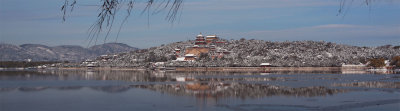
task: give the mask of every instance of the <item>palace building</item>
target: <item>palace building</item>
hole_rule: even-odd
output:
[[[207,36],[206,37],[206,43],[209,44],[214,43],[220,38],[215,35],[209,35]]]
[[[225,49],[221,48],[225,43],[222,39],[221,41],[217,35],[213,35],[203,36],[201,32],[198,36],[197,34],[194,44],[195,45],[185,47],[183,50],[183,52],[180,48],[176,48],[174,51],[177,58],[176,60],[179,61],[194,61],[199,58],[201,54],[210,54],[212,59],[216,58],[220,58],[224,56],[225,55],[230,54],[230,51],[228,51]]]
[[[206,45],[206,43],[203,35],[200,33],[201,34],[197,35],[195,43],[195,45]]]

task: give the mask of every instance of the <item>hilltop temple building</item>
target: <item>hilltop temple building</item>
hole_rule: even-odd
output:
[[[205,41],[204,37],[200,32],[199,36],[198,34],[195,41],[195,45],[206,45],[207,43]]]
[[[194,61],[199,58],[201,54],[206,54],[211,55],[211,59],[217,58],[221,58],[222,57],[226,54],[230,54],[230,51],[228,51],[225,49],[221,48],[225,42],[220,39],[217,35],[212,35],[204,36],[200,33],[201,34],[197,35],[193,46],[186,47],[184,51],[184,52],[180,49],[175,49],[175,53],[177,58],[177,61]]]

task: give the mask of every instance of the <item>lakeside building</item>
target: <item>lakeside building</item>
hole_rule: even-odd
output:
[[[176,57],[178,58],[174,61],[185,61],[185,57]]]
[[[341,70],[345,72],[346,73],[361,73],[359,72],[355,72],[358,71],[363,71],[367,69],[367,65],[365,64],[359,63],[361,64],[347,64],[343,63],[341,66]]]
[[[111,59],[117,58],[119,56],[116,54],[110,54],[106,55],[101,55],[101,56],[96,58],[96,60],[107,61]]]
[[[260,66],[263,67],[271,67],[271,64],[269,63],[261,63]]]
[[[196,55],[192,54],[185,54],[185,59],[183,60],[188,61],[192,61],[196,60]]]
[[[364,68],[368,66],[365,64],[344,64],[344,63],[340,66],[343,68]]]
[[[347,73],[364,73],[362,72],[353,72],[356,71],[365,71],[365,70],[377,72],[385,72],[391,70],[395,69],[393,68],[395,67],[390,65],[390,61],[389,60],[385,60],[384,62],[385,66],[381,67],[375,67],[369,66],[367,65],[371,63],[369,62],[365,64],[359,63],[361,64],[347,64],[343,63],[341,66],[342,71],[345,71]]]
[[[88,67],[86,68],[90,68],[97,67],[98,66],[98,62],[95,61],[90,59],[88,59],[84,61],[80,64],[82,65]]]

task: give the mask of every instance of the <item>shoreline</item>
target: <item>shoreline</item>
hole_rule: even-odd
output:
[[[92,68],[84,67],[51,67],[49,68],[38,69],[24,68],[0,68],[0,71],[16,71],[39,70],[70,70],[93,71],[162,71],[171,72],[175,71],[182,72],[209,72],[207,71],[214,72],[259,72],[263,73],[286,72],[293,72],[314,73],[318,72],[323,73],[330,73],[353,74],[363,74],[367,73],[388,74],[395,74],[400,72],[400,69],[382,70],[370,70],[366,68],[359,68],[337,67],[159,67],[152,70],[153,69],[142,67],[90,67]]]
[[[340,67],[178,67],[177,66],[176,71],[237,71],[241,72],[256,71],[266,72],[273,71],[341,71],[342,68]]]
[[[369,69],[365,68],[354,68],[334,67],[159,67],[152,70],[174,71],[241,71],[245,72],[252,71],[366,71]],[[51,69],[72,70],[134,70],[132,71],[139,70],[151,70],[150,68],[140,67],[90,67],[92,68],[84,67],[51,67],[42,69]],[[31,68],[0,68],[0,70],[10,70],[8,69],[15,70],[20,70],[33,69]],[[41,69],[39,68],[33,68],[36,69]]]
[[[256,72],[260,72],[279,71],[306,71],[304,72],[311,71],[342,71],[342,67],[168,67],[164,68],[157,68],[153,70],[160,71],[223,71],[248,72],[252,72],[252,71]],[[64,68],[55,68],[53,69],[70,70],[112,70],[131,71],[141,71],[150,70],[152,69],[140,67],[95,67],[91,68],[83,67],[71,67],[67,68],[63,67]]]

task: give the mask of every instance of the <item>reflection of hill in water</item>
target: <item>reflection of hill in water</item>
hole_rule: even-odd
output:
[[[105,92],[110,93],[118,93],[125,92],[132,88],[138,88],[151,90],[163,93],[166,93],[179,96],[186,96],[207,97],[214,98],[229,97],[248,98],[252,98],[274,96],[302,96],[306,97],[323,96],[346,92],[346,90],[335,89],[331,89],[324,87],[309,87],[293,88],[281,86],[266,85],[256,84],[243,84],[239,83],[225,84],[208,84],[192,83],[187,84],[164,84],[142,85],[118,86],[97,86],[87,87],[95,91]],[[78,87],[31,87],[9,88],[0,88],[0,92],[7,92],[11,91],[16,90],[23,92],[28,92],[43,91],[49,89],[64,90],[62,91],[73,90],[81,90],[83,87],[76,86]]]
[[[322,72],[309,72],[303,73],[298,71],[292,72],[267,72],[269,73],[261,72],[224,72],[218,71],[214,72],[210,71],[206,72],[206,71],[193,72],[185,71],[166,71],[168,72],[160,71],[134,71],[112,70],[43,70],[38,72],[34,71],[0,71],[0,80],[62,80],[112,80],[132,82],[165,82],[176,81],[176,77],[195,78],[201,78],[201,81],[208,81],[212,79],[217,79],[220,81],[236,80],[257,81],[284,81],[292,78],[289,77],[267,77],[261,75],[278,74],[290,75],[307,74],[325,74]],[[335,72],[328,72],[328,74],[331,73],[335,74]],[[230,76],[237,76],[235,77],[228,77]]]
[[[167,82],[176,81],[177,76],[178,77],[192,78],[201,77],[197,80],[204,81],[209,81],[214,79],[218,79],[220,81],[236,80],[259,81],[266,81],[283,80],[288,78],[280,77],[258,77],[260,73],[248,72],[249,73],[237,72],[171,72],[149,71],[101,71],[69,70],[50,70],[52,71],[32,72],[16,72],[18,71],[12,72],[10,71],[11,74],[0,74],[0,80],[11,80],[9,79],[16,80],[111,80],[131,82]],[[227,76],[231,76],[233,75],[239,75],[242,77],[225,77]],[[258,76],[253,76],[257,74]]]
[[[20,91],[24,92],[28,92],[41,91],[47,89],[47,87],[22,87],[17,89],[21,90]]]
[[[82,86],[66,86],[64,87],[58,87],[55,89],[60,90],[79,90],[83,88]]]
[[[306,97],[323,96],[332,95],[334,94],[346,92],[346,90],[336,89],[331,89],[324,87],[309,87],[293,88],[281,86],[268,85],[254,84],[244,84],[240,83],[224,84],[213,85],[209,84],[203,84],[196,83],[192,84],[186,84],[164,85],[136,85],[132,87],[134,87],[153,90],[158,92],[167,93],[179,96],[185,96],[208,97],[213,98],[228,97],[249,98],[253,98],[273,96],[297,96],[295,97],[302,96]]]
[[[298,74],[293,76],[290,74],[267,76],[272,73],[247,72],[186,72],[138,71],[115,71],[109,70],[105,71],[101,70],[97,70],[93,71],[89,70],[44,70],[39,72],[25,72],[21,71],[9,72],[0,72],[0,80],[40,81],[47,80],[56,82],[60,80],[69,82],[58,85],[53,86],[46,84],[33,86],[1,87],[0,92],[6,92],[15,91],[28,92],[43,91],[49,89],[62,90],[75,90],[77,91],[86,88],[96,91],[110,93],[115,93],[126,92],[132,88],[138,88],[180,96],[190,96],[215,98],[226,97],[249,98],[276,96],[295,96],[308,97],[332,95],[349,91],[353,89],[340,89],[334,87],[353,87],[376,88],[395,88],[396,90],[400,88],[399,82],[384,82],[377,79],[377,81],[368,81],[352,83],[337,81],[345,77],[325,75],[311,75],[310,77],[302,78]],[[281,82],[293,82],[294,84],[316,79],[323,81],[330,81],[331,84],[325,85],[313,84],[305,86],[299,87],[272,85],[268,83]],[[96,85],[87,85],[80,83],[69,84],[71,82],[83,80]],[[126,81],[121,84],[109,84],[108,81]],[[95,81],[106,81],[106,84],[95,84]],[[387,79],[387,81],[391,81],[398,78],[396,75],[391,78]]]
[[[132,87],[128,86],[98,86],[94,87],[89,87],[92,89],[98,91],[110,93],[117,93],[129,91],[128,90]]]
[[[125,92],[132,88],[138,88],[152,90],[157,92],[166,93],[179,96],[185,96],[208,97],[214,98],[227,97],[250,98],[266,97],[271,96],[297,96],[303,97],[326,96],[350,91],[352,90],[340,89],[334,89],[321,86],[303,87],[295,88],[283,86],[271,85],[258,84],[236,83],[215,83],[211,82],[207,83],[197,82],[185,82],[187,83],[167,84],[160,84],[138,85],[131,85],[109,86],[94,86],[86,87],[96,91],[111,93],[118,93]],[[344,87],[357,87],[380,88],[392,88],[399,89],[400,87],[398,82],[393,83],[389,82],[358,82],[354,83],[334,84],[331,86]],[[79,86],[68,86],[66,87],[26,87],[4,88],[0,88],[0,92],[8,92],[16,90],[23,92],[30,92],[43,91],[47,89],[66,90],[64,91],[76,90],[80,90],[85,87]]]

